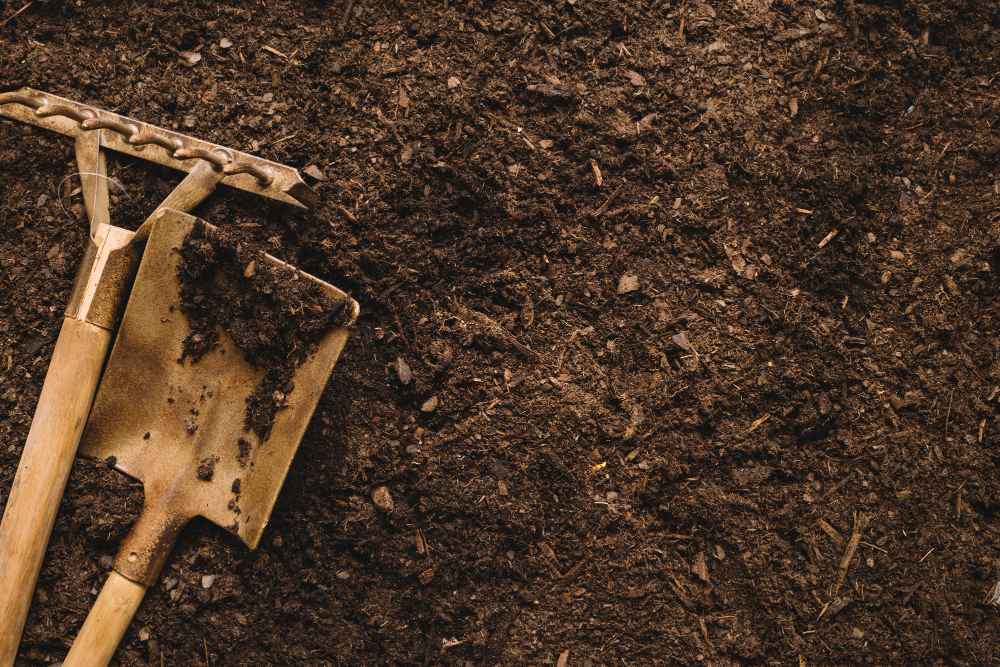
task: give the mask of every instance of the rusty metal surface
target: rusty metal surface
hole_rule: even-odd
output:
[[[310,208],[314,206],[318,198],[314,190],[305,184],[297,169],[197,139],[30,88],[24,88],[14,92],[0,94],[0,115],[75,137],[101,129],[101,146],[173,168],[189,172],[202,161],[207,161],[224,173],[223,184],[281,201]]]
[[[79,450],[84,456],[105,459],[114,455],[117,469],[144,482],[145,509],[114,566],[122,574],[143,584],[154,580],[179,528],[198,514],[235,533],[253,549],[257,545],[296,450],[347,337],[347,327],[334,328],[319,344],[317,352],[298,368],[288,406],[279,410],[266,442],[244,429],[245,402],[261,378],[261,372],[248,364],[232,339],[220,331],[221,346],[195,362],[178,363],[184,339],[191,331],[179,309],[179,284],[176,277],[177,249],[196,221],[192,216],[165,210],[151,229],[145,253]],[[338,289],[303,273],[303,279],[315,281],[331,298],[348,300],[354,320],[359,306]],[[197,471],[210,460],[213,474],[207,479]]]
[[[134,241],[110,252],[101,274],[92,300],[86,313],[77,313],[73,315],[103,328],[115,330],[124,311],[135,274],[142,258],[143,245]]]

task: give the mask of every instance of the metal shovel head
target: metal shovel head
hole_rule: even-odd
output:
[[[276,412],[269,437],[264,441],[244,426],[247,399],[263,376],[263,371],[251,365],[230,336],[219,330],[220,345],[194,362],[179,363],[184,339],[193,332],[180,310],[179,249],[197,221],[194,217],[164,209],[152,230],[80,447],[81,455],[112,461],[117,469],[143,482],[147,508],[153,503],[162,503],[171,517],[182,523],[200,514],[232,532],[254,549],[257,545],[295,453],[347,337],[348,327],[334,327],[318,342],[316,351],[297,368],[287,405]],[[351,324],[357,316],[358,304],[334,287],[300,271],[299,279],[316,283],[331,299],[344,300]],[[267,261],[281,262],[267,255]]]

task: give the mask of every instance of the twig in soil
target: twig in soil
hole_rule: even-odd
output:
[[[393,316],[398,327],[400,336],[406,345],[409,346],[409,342],[403,330],[403,326],[397,313],[392,309]]]
[[[376,114],[379,120],[390,130],[400,147],[404,149],[406,148],[406,144],[399,134],[393,122],[383,114],[380,108],[376,108]]]
[[[596,182],[599,187],[603,185],[603,178],[602,173],[595,159],[591,159],[590,163],[595,177]]]
[[[340,214],[350,222],[357,222],[357,218],[345,207],[341,205],[336,205],[335,207]]]
[[[418,555],[423,556],[430,552],[427,546],[426,539],[423,532],[420,528],[417,528],[415,537],[416,547]]]
[[[984,601],[985,604],[989,604],[995,606],[1000,605],[1000,582],[997,582],[993,587],[988,593]]]
[[[624,184],[618,186],[608,199],[593,213],[594,217],[599,217],[606,211],[608,207],[617,197],[623,188]]]
[[[855,43],[858,41],[859,33],[856,10],[854,0],[847,0],[847,4],[849,13],[849,18],[851,25],[852,35],[852,39]]]
[[[551,570],[558,580],[562,579],[563,575],[558,568],[554,561],[550,557],[543,560]]]
[[[557,579],[551,582],[550,587],[554,587],[558,585],[567,585],[573,581],[580,573],[589,560],[589,555],[585,555],[579,562],[570,568],[567,572],[563,574]]]
[[[567,583],[577,576],[581,570],[588,561],[589,557],[585,556],[575,565],[562,576],[563,583]]]
[[[830,536],[839,547],[846,543],[840,533],[831,525],[822,518],[818,522],[819,527],[829,536]]]
[[[954,393],[954,388],[950,394],[949,401],[944,428],[944,441],[947,442],[947,436],[950,419],[950,413],[951,413],[953,397]]]
[[[932,166],[936,166],[938,162],[942,159],[946,152],[953,142],[953,140],[949,140],[935,160]]]
[[[496,321],[484,314],[467,308],[455,302],[456,310],[463,319],[470,320],[482,326],[486,333],[493,338],[506,341],[525,357],[531,360],[537,360],[539,355],[528,347],[523,344],[512,334]]]
[[[266,142],[261,145],[270,145],[272,148],[283,142],[294,138],[298,136],[298,133],[293,133],[293,134],[282,137],[269,144]]]
[[[863,541],[859,544],[861,544],[870,548],[878,551],[884,554],[890,553],[885,549],[873,544]]]
[[[390,294],[408,281],[408,276],[404,276],[403,278],[391,285],[389,287],[376,297],[376,301],[383,301]]]
[[[339,32],[344,32],[348,23],[355,4],[355,0],[348,0],[344,13],[337,27]]]
[[[30,7],[34,3],[33,1],[27,3],[20,9],[1,23],[0,22],[0,27],[5,25],[21,13]]]
[[[747,432],[748,434],[751,433],[772,417],[771,413],[767,413],[754,421],[751,426]]]
[[[854,528],[843,557],[838,567],[839,571],[837,580],[834,586],[830,596],[831,601],[835,599],[842,585],[860,542],[862,534],[866,528],[872,516],[865,513],[860,514],[855,513]]]
[[[839,233],[839,229],[834,229],[825,236],[819,243],[817,248],[822,248],[826,245]]]
[[[280,57],[287,60],[289,56],[274,48],[266,45],[261,47],[262,49]]]

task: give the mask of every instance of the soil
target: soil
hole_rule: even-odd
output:
[[[268,437],[277,410],[287,404],[287,397],[294,389],[296,368],[316,351],[316,344],[331,328],[348,324],[344,317],[351,315],[344,301],[331,299],[314,280],[304,279],[298,270],[272,261],[244,235],[227,230],[212,229],[199,221],[181,244],[177,271],[180,287],[180,308],[192,330],[183,343],[183,351],[178,363],[196,363],[205,353],[220,346],[219,331],[226,331],[250,364],[263,371],[263,378],[247,399],[245,426],[264,440]]]
[[[111,5],[0,2],[0,91],[28,85],[304,169],[314,176],[323,202],[311,213],[222,188],[197,213],[220,228],[247,231],[271,254],[351,293],[363,310],[299,451],[259,549],[252,551],[208,521],[189,526],[138,613],[115,659],[119,665],[672,665],[995,664],[1000,658],[998,610],[986,602],[1000,575],[1000,343],[1000,265],[999,6],[992,2],[743,0],[727,3],[631,0],[248,3],[163,1]],[[0,494],[9,490],[86,235],[70,138],[0,120]],[[141,485],[95,462],[79,461],[70,477],[23,640],[21,665],[45,665],[62,660],[142,503]],[[113,221],[134,229],[179,179],[177,172],[112,155]]]

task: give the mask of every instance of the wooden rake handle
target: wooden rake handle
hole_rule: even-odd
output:
[[[96,389],[113,332],[81,320],[66,317],[61,330],[0,526],[0,568],[4,581],[0,589],[0,665],[14,665],[21,634],[54,520]]]

